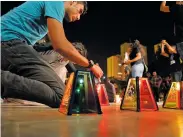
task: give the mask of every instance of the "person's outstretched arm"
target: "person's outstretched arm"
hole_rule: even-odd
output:
[[[47,20],[49,35],[52,42],[52,45],[55,51],[56,51],[71,61],[75,62],[75,63],[84,67],[87,67],[89,64],[88,60],[79,53],[74,47],[67,39],[65,35],[64,29],[62,24],[58,21],[56,19],[50,18],[48,16]]]
[[[89,61],[78,52],[74,47],[67,39],[65,35],[64,29],[62,23],[53,18],[48,17],[47,20],[48,30],[49,34],[52,44],[53,47],[55,51],[56,51],[62,55],[69,60],[79,65],[84,67],[88,67],[89,65]],[[91,66],[91,71],[93,72],[96,77],[100,78],[103,74],[103,72],[99,66],[95,65],[92,68]]]

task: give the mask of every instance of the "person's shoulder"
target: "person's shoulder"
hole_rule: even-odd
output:
[[[45,14],[44,16],[50,17],[55,19],[62,23],[63,23],[63,20],[65,15],[65,11],[64,2],[62,1],[44,1],[45,10]]]

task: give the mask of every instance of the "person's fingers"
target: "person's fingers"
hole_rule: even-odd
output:
[[[98,80],[100,84],[101,82],[100,78],[99,77]]]
[[[101,68],[99,66],[95,65],[91,68],[91,70],[97,78],[101,78],[103,76],[103,72]]]

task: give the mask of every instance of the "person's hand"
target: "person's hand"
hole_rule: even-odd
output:
[[[93,65],[90,69],[93,73],[95,76],[95,77],[100,78],[103,76],[103,72],[101,68],[100,69],[99,65],[95,64],[96,65]]]
[[[167,43],[166,40],[162,40],[161,43],[165,45]]]
[[[129,65],[131,62],[131,60],[128,60],[123,63]]]

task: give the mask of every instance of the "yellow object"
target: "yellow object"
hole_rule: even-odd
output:
[[[168,108],[180,108],[180,82],[172,82],[172,84],[167,96],[167,97],[163,105],[163,107]]]

